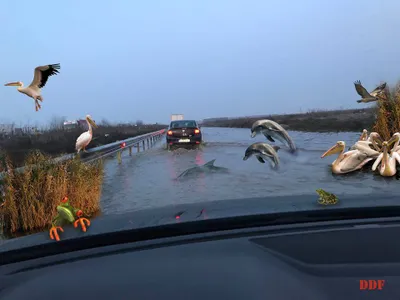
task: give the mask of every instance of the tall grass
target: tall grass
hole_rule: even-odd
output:
[[[82,210],[88,218],[100,211],[100,200],[103,177],[103,164],[101,160],[91,164],[85,164],[78,158],[55,164],[50,162],[50,157],[36,150],[30,153],[27,157],[24,170],[20,172],[14,171],[11,161],[6,154],[1,154],[1,171],[6,171],[6,175],[1,180],[2,199],[3,205],[0,209],[0,215],[2,222],[2,230],[5,234],[42,230],[51,225],[52,220],[56,214],[56,207],[64,196],[68,196],[71,205]]]
[[[389,140],[393,134],[400,131],[400,81],[394,88],[390,89],[387,87],[385,91],[381,97],[382,99],[377,103],[376,110],[377,110],[375,123],[373,127],[373,131],[377,131],[384,140]]]

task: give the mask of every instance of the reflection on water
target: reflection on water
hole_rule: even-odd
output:
[[[371,164],[363,171],[345,175],[332,175],[330,165],[336,158],[336,154],[323,159],[319,156],[340,139],[350,146],[359,138],[360,133],[323,133],[289,132],[299,149],[297,155],[291,155],[283,145],[279,152],[281,167],[275,172],[266,164],[262,164],[253,158],[246,161],[242,160],[246,148],[252,143],[266,140],[262,135],[251,138],[249,129],[203,128],[205,145],[199,149],[167,151],[164,146],[165,141],[159,142],[155,148],[131,157],[124,155],[122,164],[118,165],[116,159],[110,159],[106,164],[106,174],[103,190],[102,205],[104,214],[121,213],[127,211],[176,204],[239,198],[257,197],[275,195],[309,194],[320,188],[339,194],[368,194],[377,192],[397,194],[400,190],[399,182],[393,178],[384,178],[371,172]],[[230,173],[200,173],[181,181],[175,180],[182,172],[196,165],[202,165],[215,158],[215,165],[229,168]]]

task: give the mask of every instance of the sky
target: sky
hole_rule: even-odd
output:
[[[372,106],[355,102],[360,98],[355,91],[353,81],[360,80],[369,91],[384,80],[393,86],[400,78],[400,0],[298,0],[180,0],[139,1],[129,0],[98,1],[2,0],[0,12],[0,55],[2,59],[0,77],[0,122],[30,125],[46,124],[56,116],[72,120],[91,114],[96,121],[125,122],[168,123],[171,114],[177,113],[191,119],[302,112],[318,109],[357,108]],[[11,87],[3,86],[6,82],[21,81],[26,85],[30,84],[35,66],[61,63],[60,75],[50,77],[42,91],[43,101],[41,111],[35,112],[34,101]]]

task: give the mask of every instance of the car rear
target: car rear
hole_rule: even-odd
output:
[[[192,120],[180,120],[178,121],[172,121],[169,128],[167,132],[166,139],[168,146],[177,145],[199,145],[202,141],[202,133],[196,121]]]

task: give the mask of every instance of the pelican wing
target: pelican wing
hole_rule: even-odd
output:
[[[368,93],[368,92],[362,85],[360,81],[356,81],[354,82],[355,88],[356,90],[359,95],[363,98],[368,98],[372,96]]]
[[[77,138],[76,143],[76,147],[75,145],[76,150],[81,149],[89,144],[92,138],[92,135],[88,132],[84,132]]]
[[[381,93],[383,92],[386,87],[386,82],[382,84],[377,87],[370,93],[372,96],[376,96]]]
[[[383,153],[380,153],[380,154],[375,161],[372,167],[372,171],[375,171],[378,166],[382,160],[383,158]]]
[[[59,64],[54,64],[36,67],[34,71],[34,78],[31,84],[30,83],[30,87],[39,88],[43,88],[46,84],[49,77],[55,75],[60,72],[58,71],[60,68],[60,64],[58,63]]]
[[[392,155],[392,156],[397,162],[398,163],[400,164],[400,155],[396,152],[395,151]]]

